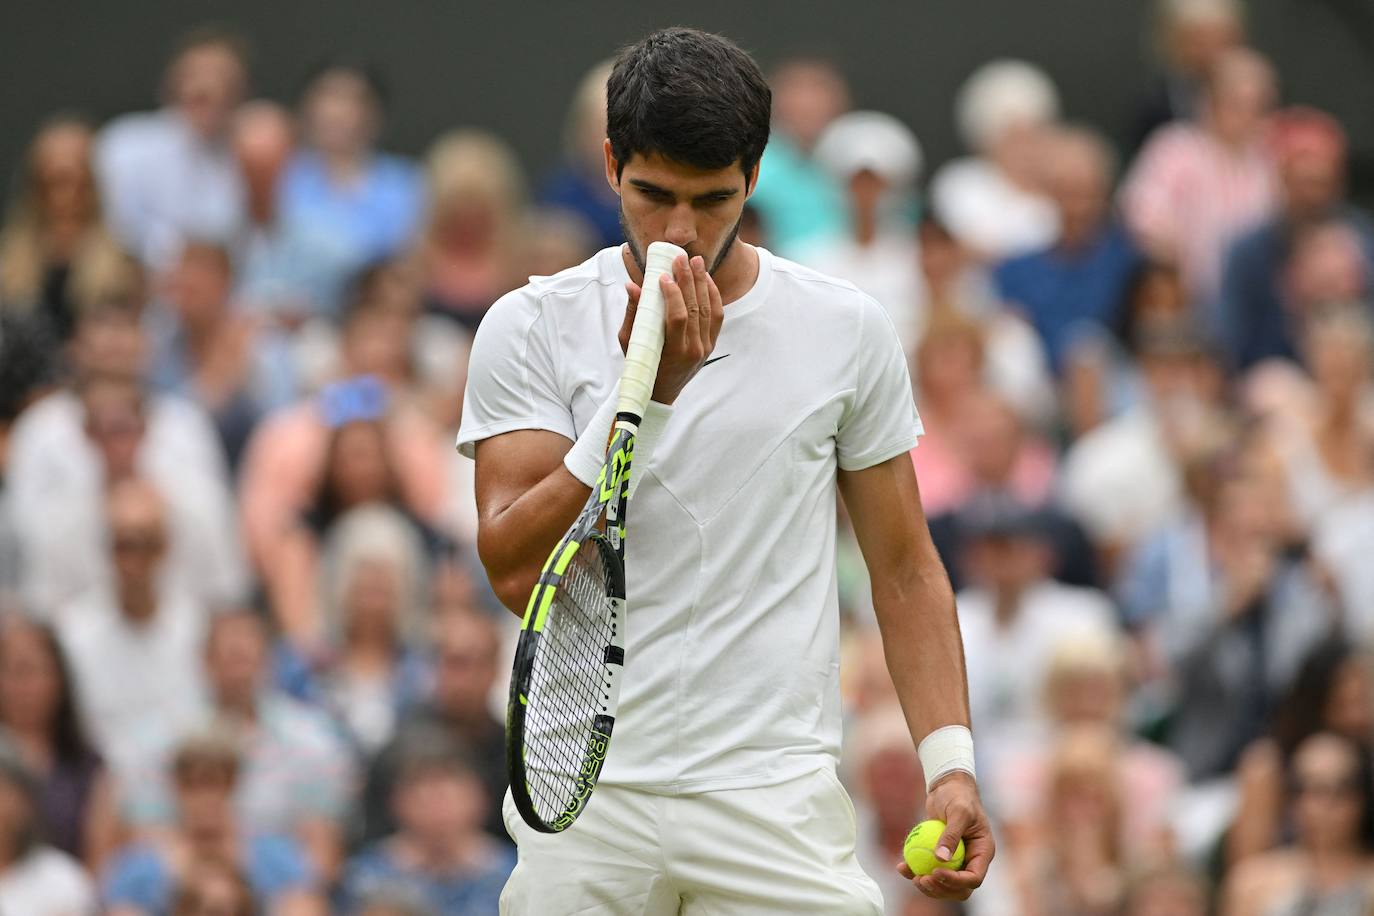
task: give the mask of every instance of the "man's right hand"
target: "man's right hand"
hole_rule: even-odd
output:
[[[671,273],[662,275],[659,285],[664,297],[665,338],[652,398],[657,403],[671,405],[684,387],[695,375],[714,348],[723,320],[723,305],[721,295],[702,258],[679,256],[674,261]],[[641,292],[637,284],[630,282],[626,286],[629,298],[618,338],[623,352],[627,348]]]

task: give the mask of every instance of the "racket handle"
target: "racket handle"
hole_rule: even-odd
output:
[[[665,273],[671,274],[673,262],[680,255],[687,255],[682,248],[664,241],[655,241],[647,250],[644,280],[627,350],[620,384],[617,414],[631,414],[641,420],[651,399],[664,340],[664,304],[659,279]]]

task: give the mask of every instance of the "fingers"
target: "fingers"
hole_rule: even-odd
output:
[[[626,288],[628,299],[625,314],[618,336],[619,342],[623,353],[627,351],[630,336],[641,293],[641,288],[633,282],[626,282]]]
[[[935,851],[936,858],[942,861],[947,861],[951,859],[955,850],[965,834],[972,821],[972,815],[962,809],[951,806],[951,810],[947,811],[947,826],[936,844]]]
[[[714,342],[714,337],[711,333],[710,289],[713,284],[706,269],[704,258],[698,256],[691,259],[690,265],[694,287],[694,300],[696,304],[697,332],[704,354],[709,352]]]

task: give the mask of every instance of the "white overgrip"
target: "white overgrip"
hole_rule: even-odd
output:
[[[646,256],[646,269],[636,313],[626,354],[619,390],[618,414],[628,413],[641,420],[651,399],[664,340],[664,304],[660,283],[662,274],[671,272],[674,259],[687,253],[681,248],[668,242],[656,241],[649,246]]]

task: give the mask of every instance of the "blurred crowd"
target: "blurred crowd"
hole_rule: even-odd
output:
[[[617,200],[603,178],[605,63],[591,69],[570,100],[560,167],[533,181],[501,137],[466,127],[441,134],[418,161],[377,148],[391,100],[381,74],[361,60],[324,63],[289,102],[251,98],[248,49],[234,32],[208,28],[186,36],[168,59],[159,107],[97,124],[64,112],[37,126],[0,230],[0,913],[36,914],[490,914],[515,855],[501,820],[504,688],[515,618],[497,605],[476,558],[472,465],[453,451],[471,334],[499,295],[622,241]],[[933,169],[909,124],[853,105],[840,67],[812,56],[772,62],[775,128],[740,236],[860,286],[887,307],[906,348],[926,435],[912,453],[932,531],[957,591],[982,789],[1001,844],[988,884],[961,908],[920,899],[893,871],[907,830],[922,817],[923,776],[883,661],[861,558],[851,536],[839,549],[847,745],[842,774],[855,800],[861,861],[882,884],[893,916],[1364,916],[1374,912],[1374,316],[1374,219],[1347,200],[1345,130],[1326,112],[1283,104],[1282,74],[1248,43],[1240,0],[1159,0],[1154,81],[1125,148],[1063,111],[1055,83],[1034,64],[1008,58],[976,67],[951,103],[966,153]]]

